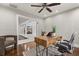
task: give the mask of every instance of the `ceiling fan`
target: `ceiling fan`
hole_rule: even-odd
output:
[[[31,5],[31,7],[42,7],[42,9],[38,11],[39,14],[42,10],[43,12],[43,10],[45,7],[47,11],[52,12],[52,11],[49,7],[60,5],[62,3],[53,3],[49,4],[45,3],[42,3],[42,5]]]

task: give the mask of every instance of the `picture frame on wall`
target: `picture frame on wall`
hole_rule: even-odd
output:
[[[27,26],[27,34],[32,34],[32,26]]]

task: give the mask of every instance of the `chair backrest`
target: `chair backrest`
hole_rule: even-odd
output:
[[[5,39],[2,37],[0,37],[0,56],[4,56],[5,54],[5,48],[4,43]]]
[[[50,32],[46,35],[49,37],[51,37],[53,32]]]
[[[5,38],[5,40],[15,40],[17,43],[17,36],[15,35],[3,35],[5,36],[1,36]]]
[[[74,32],[71,36],[70,41],[69,39],[69,43],[71,43],[72,44],[74,40],[75,35]]]

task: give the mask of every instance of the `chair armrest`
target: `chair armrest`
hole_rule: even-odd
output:
[[[67,40],[62,40],[68,42],[70,41]]]

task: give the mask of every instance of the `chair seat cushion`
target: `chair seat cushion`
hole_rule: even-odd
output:
[[[17,42],[14,41],[16,40],[6,40],[5,42],[5,46],[9,46]]]

